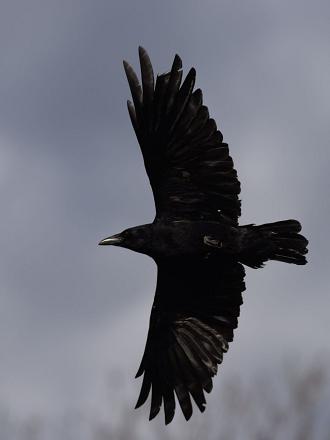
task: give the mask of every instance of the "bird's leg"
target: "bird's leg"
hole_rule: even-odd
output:
[[[213,236],[204,236],[203,242],[208,246],[214,247],[216,248],[220,248],[222,247],[222,243],[221,241],[214,238],[211,237]]]

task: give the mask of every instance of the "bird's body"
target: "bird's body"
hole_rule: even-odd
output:
[[[126,247],[137,252],[143,253],[151,257],[156,260],[160,258],[179,256],[186,257],[198,256],[205,257],[217,247],[219,251],[221,247],[226,248],[226,251],[233,252],[228,248],[231,246],[237,247],[238,243],[239,229],[226,224],[214,221],[203,221],[175,220],[173,221],[157,221],[153,223],[139,226],[124,231],[124,236],[126,233]],[[218,246],[212,245],[211,240],[218,241]],[[134,239],[136,234],[144,238],[139,240]]]
[[[163,220],[158,220],[152,223],[130,228],[120,233],[120,241],[111,243],[152,257],[156,262],[165,258],[177,257],[188,258],[194,257],[203,258],[215,257],[222,258],[234,257],[237,261],[252,267],[262,266],[267,260],[272,259],[289,262],[290,258],[294,259],[296,264],[304,264],[306,260],[299,252],[305,249],[307,242],[304,237],[298,234],[300,230],[300,223],[294,220],[290,220],[257,226],[253,225],[237,226],[224,222],[217,221]],[[281,234],[285,233],[292,234],[290,243],[292,255],[287,255],[289,248],[286,244],[283,248],[283,238]],[[100,244],[108,244],[106,238]],[[294,252],[293,246],[298,246],[298,250]]]
[[[176,220],[178,221],[164,222],[159,221],[153,224],[154,237],[153,246],[153,257],[173,257],[177,256],[188,257],[194,257],[199,256],[206,259],[212,253],[233,253],[235,247],[238,251],[238,228],[234,228],[229,225],[214,221],[194,221]]]
[[[134,71],[128,63],[124,64],[134,103],[128,102],[128,109],[139,143],[155,200],[156,216],[153,223],[134,227],[101,241],[102,245],[112,244],[148,255],[156,261],[158,270],[156,291],[150,319],[150,326],[145,350],[137,376],[144,375],[137,407],[141,406],[152,392],[150,418],[156,417],[163,403],[166,423],[172,422],[175,410],[175,394],[187,421],[192,415],[191,397],[202,412],[206,403],[204,393],[212,390],[212,378],[215,374],[236,328],[242,302],[242,293],[245,289],[243,264],[257,269],[270,259],[301,265],[306,264],[307,240],[300,234],[301,226],[296,219],[258,225],[238,225],[241,208],[239,197],[240,186],[227,145],[202,100],[201,89],[194,90],[195,70],[191,69],[182,84],[182,60],[176,55],[170,72],[157,77],[155,83],[150,60],[145,50],[139,48],[142,88]]]

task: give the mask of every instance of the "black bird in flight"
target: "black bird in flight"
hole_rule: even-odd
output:
[[[260,225],[237,225],[241,210],[239,197],[240,185],[227,145],[202,100],[202,91],[194,88],[196,72],[193,67],[182,82],[182,62],[179,56],[175,56],[170,72],[157,76],[155,83],[151,62],[147,53],[141,46],[139,52],[141,68],[142,88],[132,66],[123,61],[133,101],[128,101],[128,110],[142,153],[155,201],[156,215],[152,223],[131,228],[101,241],[101,245],[121,246],[149,256],[156,262],[158,269],[157,285],[150,318],[150,325],[144,354],[136,377],[143,375],[143,383],[136,407],[141,407],[151,391],[150,421],[157,415],[163,402],[166,425],[172,421],[175,411],[175,394],[187,421],[192,415],[192,397],[200,411],[204,412],[206,403],[204,392],[212,391],[212,380],[234,334],[242,302],[242,293],[245,289],[243,265],[259,269],[268,259],[301,265],[306,264],[307,240],[300,234],[301,226],[297,220],[288,220]]]

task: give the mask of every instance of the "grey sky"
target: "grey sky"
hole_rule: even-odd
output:
[[[236,337],[221,369],[222,376],[234,371],[243,376],[256,365],[275,362],[291,353],[304,363],[315,353],[329,353],[328,335],[330,331],[328,312],[330,308],[328,272],[329,165],[330,63],[329,51],[330,5],[325,1],[175,1],[31,1],[2,0],[0,19],[0,186],[2,205],[0,242],[1,246],[0,343],[1,351],[0,402],[18,412],[59,411],[62,407],[100,406],[106,396],[107,374],[114,368],[125,370],[127,392],[134,395],[139,385],[132,380],[142,355],[156,276],[154,264],[145,257],[118,249],[97,248],[97,243],[102,238],[132,225],[151,221],[155,212],[139,149],[125,108],[129,93],[122,67],[123,57],[137,67],[137,47],[140,43],[147,49],[158,73],[168,69],[176,52],[182,57],[186,73],[192,65],[197,68],[197,85],[203,89],[204,99],[229,145],[242,185],[243,223],[272,221],[289,218],[299,219],[310,242],[309,265],[303,268],[271,263],[262,271],[247,270],[247,292]]]

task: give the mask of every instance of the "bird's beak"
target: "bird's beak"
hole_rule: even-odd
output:
[[[119,234],[117,234],[110,237],[104,239],[99,242],[99,245],[121,245],[119,244],[123,241],[123,237]]]

